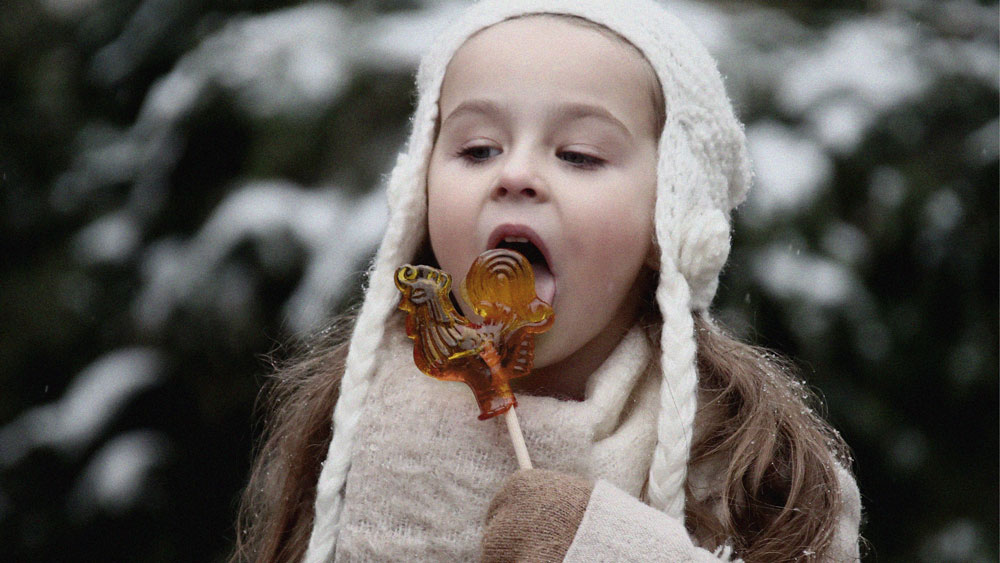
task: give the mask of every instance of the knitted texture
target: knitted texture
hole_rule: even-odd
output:
[[[508,477],[488,508],[483,539],[483,549],[481,561],[485,563],[544,562],[561,562],[570,546],[587,509],[594,483],[577,476],[549,470],[533,469],[519,471]]]
[[[712,552],[697,547],[689,537],[681,521],[656,510],[642,503],[604,481],[598,480],[591,496],[583,519],[563,561],[567,563],[581,563],[621,561],[640,561],[654,563],[718,563],[722,562],[735,563],[731,549],[722,547]]]
[[[480,556],[491,500],[517,466],[503,420],[468,424],[478,411],[463,383],[434,381],[413,367],[411,346],[396,320],[389,325],[378,369],[365,402],[352,455],[353,464],[347,481],[335,561],[475,561]],[[535,396],[521,396],[521,420],[534,461],[540,466],[603,483],[591,496],[567,556],[566,561],[716,561],[710,552],[696,548],[680,520],[638,501],[645,482],[655,435],[658,380],[646,371],[652,350],[639,330],[632,331],[588,382],[583,403]],[[834,544],[835,561],[857,560],[857,529],[860,516],[858,490],[849,473],[837,468],[845,503]],[[690,477],[696,495],[722,503],[725,490],[717,468],[697,466]],[[730,554],[723,546],[714,555],[725,562]]]
[[[713,563],[724,562],[737,563],[741,561],[734,553],[731,546],[723,545],[711,552],[696,547],[680,520],[655,510],[603,480],[598,480],[591,495],[585,514],[564,559],[566,563],[587,563],[595,561],[640,561],[672,563],[677,561]],[[847,470],[838,465],[836,469],[839,487],[843,494],[843,502],[830,549],[820,561],[827,563],[843,563],[860,561],[858,530],[861,516],[860,496],[855,481]],[[719,509],[724,501],[725,487],[720,470],[725,468],[725,461],[720,459],[721,467],[697,467],[691,476],[696,496],[709,499]]]
[[[347,480],[336,551],[336,561],[470,561],[478,559],[489,504],[506,477],[518,469],[504,420],[475,421],[478,410],[464,383],[437,381],[419,372],[412,362],[412,345],[399,325],[399,331],[389,330],[378,369],[365,403],[352,454],[353,463]],[[519,416],[532,459],[538,466],[591,479],[605,479],[635,498],[640,495],[646,479],[655,433],[657,402],[657,379],[647,372],[651,349],[646,336],[634,329],[592,376],[582,402],[527,395],[519,398]]]
[[[314,525],[305,561],[320,562],[335,550],[346,484],[364,405],[386,335],[386,323],[399,300],[391,280],[394,269],[411,260],[426,237],[426,172],[431,152],[441,84],[449,60],[466,39],[479,30],[514,16],[543,13],[575,15],[602,25],[624,37],[645,55],[661,84],[666,107],[666,121],[660,137],[655,215],[660,271],[656,297],[663,320],[660,361],[662,375],[657,439],[648,476],[648,500],[653,506],[683,518],[684,487],[696,401],[697,380],[693,324],[689,313],[706,309],[715,293],[719,273],[729,252],[729,219],[732,209],[744,200],[751,179],[744,133],[733,112],[714,61],[688,28],[650,0],[633,0],[625,10],[620,4],[603,0],[489,0],[470,7],[453,25],[442,31],[417,72],[418,103],[408,144],[399,158],[388,183],[389,225],[378,253],[368,273],[368,285],[348,355],[341,392],[333,417],[333,437],[318,485]]]

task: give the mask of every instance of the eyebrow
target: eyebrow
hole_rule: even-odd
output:
[[[627,126],[604,107],[598,105],[579,102],[570,102],[558,106],[552,113],[558,120],[572,120],[588,118],[595,118],[605,122],[620,130],[628,136],[633,137],[632,133]],[[484,115],[488,117],[496,117],[504,114],[504,110],[500,105],[490,100],[484,99],[472,99],[463,101],[442,120],[442,127],[450,121],[467,114],[473,114]]]
[[[569,103],[559,106],[555,114],[561,119],[570,120],[588,118],[595,118],[605,122],[619,129],[629,137],[633,137],[633,134],[626,125],[605,108],[598,105],[583,103]]]
[[[473,99],[463,101],[442,120],[442,128],[451,121],[466,114],[475,114],[493,117],[501,115],[503,112],[499,105],[489,100],[483,99]]]

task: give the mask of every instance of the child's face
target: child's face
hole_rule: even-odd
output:
[[[440,96],[440,128],[428,170],[429,228],[431,245],[440,266],[459,282],[480,252],[508,243],[533,260],[538,295],[553,305],[556,319],[552,329],[536,340],[535,368],[550,367],[553,373],[587,375],[603,361],[634,320],[640,293],[645,289],[642,274],[652,247],[658,127],[654,105],[655,77],[645,61],[635,49],[599,31],[558,18],[528,17],[496,24],[468,40],[449,63]],[[526,240],[538,248],[538,253],[525,246]]]

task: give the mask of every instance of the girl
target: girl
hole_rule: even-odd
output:
[[[390,224],[369,276],[365,299],[348,339],[328,336],[301,359],[280,371],[271,395],[275,411],[243,504],[236,560],[291,561],[363,560],[616,561],[731,560],[856,560],[860,504],[843,442],[807,407],[804,389],[771,354],[735,341],[714,323],[708,311],[729,246],[729,214],[744,198],[751,179],[744,138],[712,60],[686,27],[651,2],[507,0],[476,4],[439,39],[418,70],[418,103],[410,139],[389,180]],[[550,331],[536,338],[534,373],[513,383],[528,448],[539,470],[518,471],[501,422],[475,420],[477,408],[466,386],[432,380],[415,369],[392,276],[404,262],[436,264],[460,281],[479,252],[500,246],[517,247],[533,260],[538,295],[553,305],[557,317]]]

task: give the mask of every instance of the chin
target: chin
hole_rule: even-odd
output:
[[[535,336],[535,342],[533,366],[533,370],[543,369],[557,363],[570,354],[561,355],[557,353],[558,343],[553,341],[551,331]]]
[[[568,352],[564,352],[553,342],[549,342],[540,346],[536,345],[535,354],[533,365],[533,371],[543,371],[563,364],[574,356],[576,350]]]

